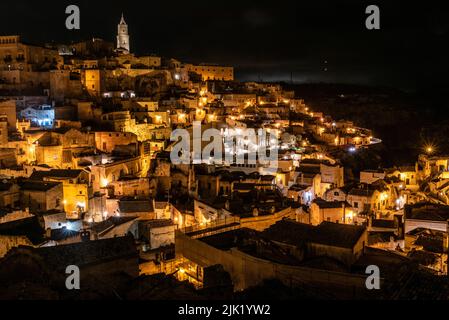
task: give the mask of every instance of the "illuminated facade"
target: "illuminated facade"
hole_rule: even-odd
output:
[[[203,81],[210,80],[215,80],[234,81],[234,68],[225,66],[205,65],[195,65],[187,64],[185,67],[188,72],[193,72],[201,75]]]
[[[127,176],[135,176],[140,177],[142,174],[142,157],[136,157],[113,162],[96,165],[91,167],[92,173],[92,180],[93,188],[94,192],[99,191],[108,187],[111,182],[117,181],[121,178]]]
[[[118,25],[117,42],[117,49],[121,49],[128,53],[130,52],[129,36],[128,31],[128,26],[126,23],[122,14],[120,22]]]
[[[100,70],[85,70],[84,73],[84,84],[86,88],[89,93],[90,94],[94,96],[99,96],[101,91],[100,84],[101,84],[100,80],[101,80]]]
[[[54,108],[49,105],[43,105],[37,108],[29,107],[25,109],[20,112],[21,118],[27,120],[36,125],[43,127],[47,127],[51,128],[54,124],[55,114]]]
[[[31,45],[25,44],[21,42],[20,36],[16,35],[9,36],[0,36],[0,71],[6,71],[15,70],[28,72],[38,68],[40,69],[45,68],[49,69],[52,67],[57,67],[63,63],[63,59],[59,55],[58,51],[52,49]],[[19,79],[17,77],[15,83],[19,83]]]
[[[95,145],[98,150],[105,152],[110,153],[114,150],[116,146],[133,144],[137,143],[137,136],[130,132],[95,132]]]
[[[63,190],[63,197],[62,201],[63,207],[68,219],[77,219],[81,217],[81,214],[88,211],[88,207],[89,199],[92,195],[90,187],[90,178],[88,173],[82,170],[51,170],[49,171],[38,171],[33,173],[30,179],[41,179],[44,181],[61,183]]]

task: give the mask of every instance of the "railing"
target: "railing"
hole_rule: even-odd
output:
[[[240,228],[240,217],[227,217],[225,218],[216,220],[205,223],[192,225],[187,227],[182,228],[178,229],[185,234],[194,234],[191,238],[196,238],[221,233],[235,229]]]

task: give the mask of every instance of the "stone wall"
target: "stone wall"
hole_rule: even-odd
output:
[[[32,244],[26,236],[6,236],[0,235],[0,258],[4,257],[8,251],[14,247],[17,247],[21,245],[32,246]]]
[[[278,279],[288,286],[303,283],[314,286],[323,286],[331,288],[336,287],[353,292],[352,289],[357,290],[365,290],[365,276],[346,273],[333,272],[317,269],[284,265],[253,257],[242,252],[234,248],[228,251],[223,251],[215,248],[199,240],[192,239],[178,230],[175,241],[177,258],[183,257],[203,267],[217,264],[221,264],[230,275],[234,285],[234,291],[242,290],[260,283],[265,279]]]
[[[253,229],[258,231],[262,231],[268,228],[272,225],[281,220],[285,218],[289,218],[294,219],[296,218],[296,214],[294,210],[293,211],[290,207],[273,214],[267,215],[263,215],[255,217],[241,218],[240,220],[242,228],[248,228]]]

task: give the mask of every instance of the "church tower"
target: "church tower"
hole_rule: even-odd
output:
[[[117,49],[121,49],[129,53],[130,51],[129,37],[128,30],[128,26],[126,23],[122,14],[120,22],[118,25],[117,44]]]

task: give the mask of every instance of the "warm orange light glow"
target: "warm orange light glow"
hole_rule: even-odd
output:
[[[106,188],[108,186],[109,182],[110,181],[106,178],[102,178],[101,181],[101,186],[102,188]]]

